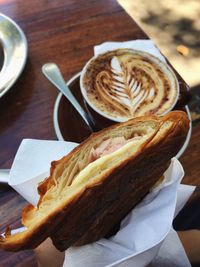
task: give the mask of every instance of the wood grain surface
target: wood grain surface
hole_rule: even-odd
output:
[[[1,12],[15,20],[23,30],[27,38],[29,47],[27,63],[21,76],[9,92],[0,99],[0,168],[10,168],[19,145],[24,138],[48,139],[57,139],[54,131],[52,118],[54,103],[58,92],[43,76],[41,70],[42,65],[48,62],[54,62],[59,65],[66,80],[76,73],[80,71],[86,62],[93,54],[93,46],[106,41],[123,41],[140,38],[144,39],[148,38],[145,34],[138,26],[125,12],[118,4],[115,0],[57,0],[53,1],[45,0],[26,1],[22,0],[5,0],[0,2],[0,8]],[[26,203],[19,195],[10,188],[4,186],[0,186],[0,232],[5,230],[6,225],[11,225],[14,227],[20,226],[20,213],[21,209]],[[193,128],[192,138],[189,146],[181,159],[185,169],[186,173],[184,181],[190,184],[200,184],[199,179],[200,172],[199,153],[200,125],[196,124]],[[36,263],[33,252],[29,251],[15,253],[11,253],[0,251],[0,267],[14,267],[36,266]],[[77,121],[71,121],[72,125]]]

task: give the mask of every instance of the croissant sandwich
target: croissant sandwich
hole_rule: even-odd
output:
[[[51,167],[50,176],[38,186],[40,197],[37,207],[29,205],[23,210],[22,217],[22,223],[25,227],[25,231],[12,235],[8,230],[0,239],[0,248],[11,251],[15,251],[34,248],[49,236],[58,250],[62,251],[73,245],[83,245],[97,240],[107,235],[131,210],[149,191],[160,178],[168,167],[170,163],[170,159],[175,156],[183,144],[189,128],[189,122],[185,113],[181,111],[174,111],[163,117],[147,116],[132,119],[126,122],[117,124],[92,135],[63,158],[57,161],[52,162]]]

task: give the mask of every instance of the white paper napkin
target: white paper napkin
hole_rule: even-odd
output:
[[[147,265],[157,254],[165,238],[171,229],[172,221],[174,216],[176,203],[178,203],[177,209],[181,209],[193,191],[195,187],[179,185],[180,181],[184,174],[181,164],[174,158],[165,176],[166,178],[160,190],[155,190],[146,197],[122,222],[120,231],[114,236],[109,239],[102,239],[95,243],[77,248],[69,248],[66,252],[64,267],[78,267],[123,266],[133,266],[142,267]],[[38,197],[36,188],[39,181],[43,180],[48,172],[52,160],[58,159],[67,153],[78,144],[61,141],[46,141],[25,139],[21,144],[15,158],[11,171],[9,184],[31,203],[36,204]],[[177,190],[179,193],[177,202]],[[179,251],[181,256],[182,252]]]
[[[151,264],[151,267],[190,267],[191,265],[184,250],[183,246],[179,238],[177,233],[172,228],[171,230],[165,239],[161,246],[157,255]]]
[[[123,42],[106,42],[101,44],[94,47],[94,54],[95,56],[108,51],[117,49],[122,48],[131,48],[133,49],[142,51],[147,52],[157,57],[161,60],[165,62],[166,62],[165,58],[164,57],[160,52],[159,50],[151,40],[143,40],[137,39],[139,40],[134,40]]]
[[[78,248],[71,248],[66,251],[64,267],[70,266],[71,267],[93,267],[95,262],[95,267],[111,266],[142,267],[147,266],[155,257],[158,252],[158,257],[153,266],[156,267],[160,267],[159,263],[175,262],[177,257],[179,257],[183,265],[179,265],[182,266],[189,267],[190,265],[183,248],[177,235],[171,230],[172,222],[174,216],[184,205],[194,190],[194,186],[179,185],[180,181],[184,174],[181,164],[174,158],[169,168],[165,174],[166,179],[159,191],[156,189],[151,193],[122,221],[121,228],[115,236],[108,239],[102,239],[94,243]],[[160,247],[164,247],[159,254]],[[174,265],[164,265],[170,267]],[[172,244],[171,240],[176,241]],[[178,193],[178,202],[177,199],[177,191]]]
[[[39,196],[37,190],[38,183],[42,181],[47,177],[48,177],[51,163],[54,160],[59,159],[71,151],[71,150],[78,145],[76,143],[59,141],[49,141],[29,139],[24,139],[20,145],[11,168],[8,184],[12,187],[30,203],[36,206],[39,199]]]

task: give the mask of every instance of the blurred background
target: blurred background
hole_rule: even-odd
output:
[[[188,84],[192,91],[192,98],[189,105],[191,110],[193,120],[200,120],[200,0],[167,0],[169,1],[152,0],[148,1],[144,0],[118,0],[119,3],[126,11],[142,28],[147,34],[151,38],[174,67]]]

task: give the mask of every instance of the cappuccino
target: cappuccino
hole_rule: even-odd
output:
[[[150,114],[163,115],[173,108],[177,100],[179,92],[178,83],[175,75],[168,65],[162,62],[157,58],[145,52],[129,49],[118,49],[100,55],[90,60],[86,65],[81,75],[81,91],[88,104],[96,111],[102,115],[114,121],[124,121],[133,117]]]

